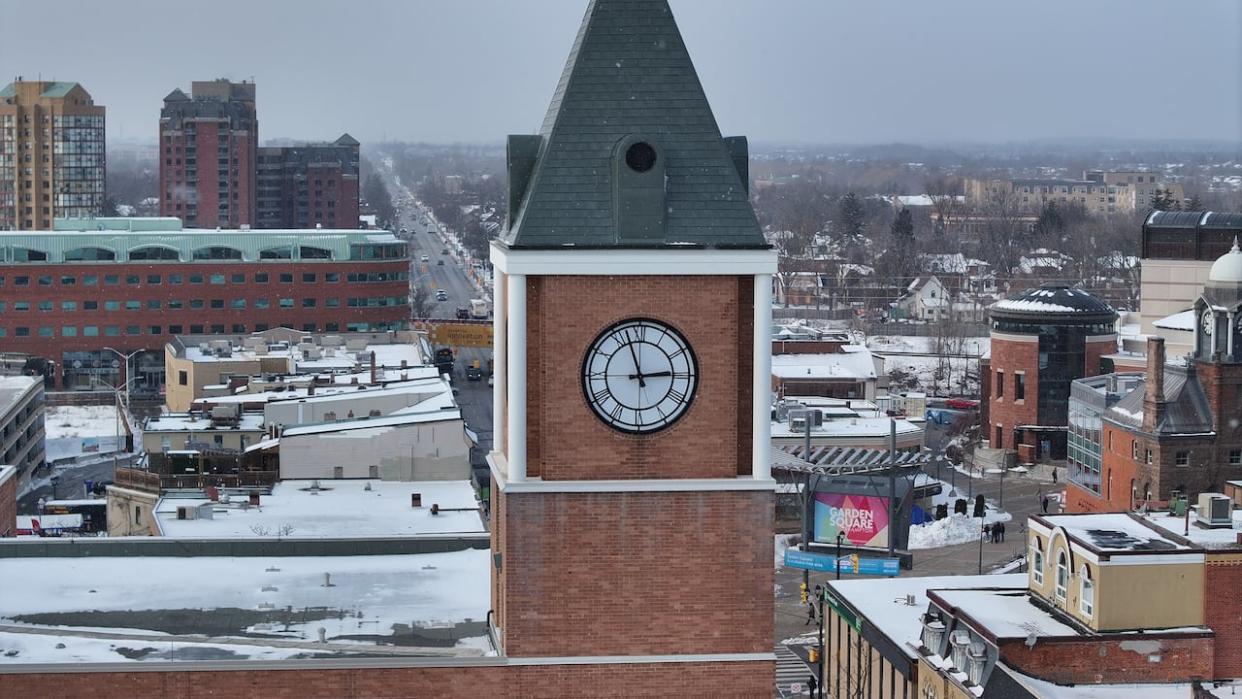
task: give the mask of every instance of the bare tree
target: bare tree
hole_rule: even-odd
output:
[[[428,318],[432,317],[434,306],[429,288],[425,284],[416,282],[411,291],[411,310],[415,318]]]

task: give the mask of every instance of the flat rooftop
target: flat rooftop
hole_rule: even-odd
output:
[[[1026,585],[1027,575],[1021,575],[1023,583],[1022,589],[1013,590],[991,589],[963,590],[936,590],[933,594],[951,608],[956,608],[975,625],[980,632],[985,631],[997,639],[1026,638],[1033,634],[1038,637],[1075,637],[1080,635],[1078,630],[1061,622],[1050,613],[1032,603]]]
[[[235,393],[230,395],[210,396],[195,399],[194,405],[207,405],[249,404],[295,400],[324,401],[359,395],[376,396],[410,392],[427,394],[423,402],[438,396],[447,395],[451,405],[452,391],[447,379],[442,377],[434,367],[428,367],[424,378],[416,378],[384,384],[370,384],[365,382],[367,375],[359,375],[359,384],[335,380],[332,385],[316,387],[313,397],[305,385],[298,387],[290,386],[281,390],[273,390]]]
[[[230,425],[221,425],[213,426],[211,418],[185,413],[176,413],[154,416],[147,420],[143,428],[144,433],[183,432],[189,431],[200,432],[259,431],[264,430],[264,415],[255,413],[244,413],[238,418],[236,426]]]
[[[467,549],[453,552],[398,555],[302,557],[31,557],[0,559],[0,578],[25,592],[0,595],[0,665],[18,664],[281,659],[347,656],[481,656],[494,654],[485,634],[491,555],[487,549]]]
[[[275,484],[270,495],[261,496],[259,507],[250,507],[244,497],[232,497],[229,502],[215,502],[199,497],[178,497],[167,495],[160,499],[156,509],[157,522],[165,537],[200,539],[229,539],[279,536],[285,539],[336,537],[357,538],[486,533],[470,481],[436,481],[394,482],[375,480],[322,480],[316,490],[311,480],[288,480]],[[178,519],[178,507],[196,507],[209,504],[211,519]],[[412,493],[421,494],[422,507],[411,507]],[[440,505],[441,514],[431,515],[432,504]]]
[[[1183,543],[1164,534],[1158,529],[1144,525],[1140,520],[1123,513],[1109,514],[1050,515],[1032,516],[1032,521],[1054,528],[1063,528],[1070,538],[1102,553],[1133,552],[1146,552],[1150,553],[1187,551],[1194,550]]]
[[[1190,540],[1194,545],[1207,549],[1242,549],[1239,539],[1242,534],[1242,509],[1235,509],[1232,514],[1232,527],[1208,528],[1196,524],[1197,508],[1192,506],[1189,513],[1189,525],[1186,518],[1175,516],[1168,512],[1151,512],[1143,516],[1144,521],[1172,535]]]
[[[30,390],[41,382],[41,378],[24,376],[0,377],[0,418],[4,415],[20,401]]]
[[[902,577],[883,579],[864,579],[841,581],[830,581],[828,585],[837,597],[845,602],[889,638],[896,642],[908,657],[917,659],[922,628],[920,619],[928,607],[927,590],[955,590],[985,588],[1002,588],[1026,592],[1028,581],[1027,574],[925,577]]]
[[[865,347],[857,345],[845,345],[840,353],[800,354],[782,354],[772,356],[772,375],[787,380],[865,380],[877,378],[872,352]]]

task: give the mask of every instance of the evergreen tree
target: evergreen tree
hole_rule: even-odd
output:
[[[1040,237],[1058,237],[1065,227],[1065,220],[1054,201],[1049,201],[1044,204],[1034,227],[1035,234]]]
[[[862,237],[864,229],[864,211],[860,200],[854,192],[850,192],[840,199],[839,208],[839,222],[841,234],[851,240],[856,240]]]
[[[899,211],[892,224],[891,231],[897,248],[903,250],[908,251],[914,242],[914,224],[911,212],[908,208],[904,208]]]

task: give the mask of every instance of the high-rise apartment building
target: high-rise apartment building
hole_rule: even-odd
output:
[[[234,83],[224,79],[192,82],[190,96],[177,88],[165,98],[160,120],[160,215],[180,217],[187,227],[201,228],[254,226],[256,219],[256,162],[258,147],[255,84],[251,82]]]
[[[257,173],[257,227],[265,229],[312,228],[321,224],[324,228],[349,229],[359,228],[359,142],[347,133],[331,143],[318,143],[287,147],[265,147],[259,149]]]
[[[54,217],[90,217],[101,213],[105,195],[105,107],[94,104],[92,97],[80,84],[74,82],[24,81],[19,79],[0,90],[0,230],[48,230]]]

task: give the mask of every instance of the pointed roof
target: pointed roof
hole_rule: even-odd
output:
[[[191,100],[180,88],[176,88],[164,98],[164,102],[187,102]]]
[[[636,247],[623,242],[618,223],[629,201],[618,202],[618,144],[635,139],[651,141],[664,167],[663,210],[656,203],[656,216],[663,215],[663,234],[636,246],[698,245],[708,247],[767,247],[748,197],[743,139],[723,139],[667,0],[591,0],[538,137],[533,166],[519,178],[530,177],[515,190],[514,218],[504,242],[512,247],[611,246]]]
[[[333,144],[344,146],[357,146],[361,144],[349,134],[345,133],[337,139]]]

